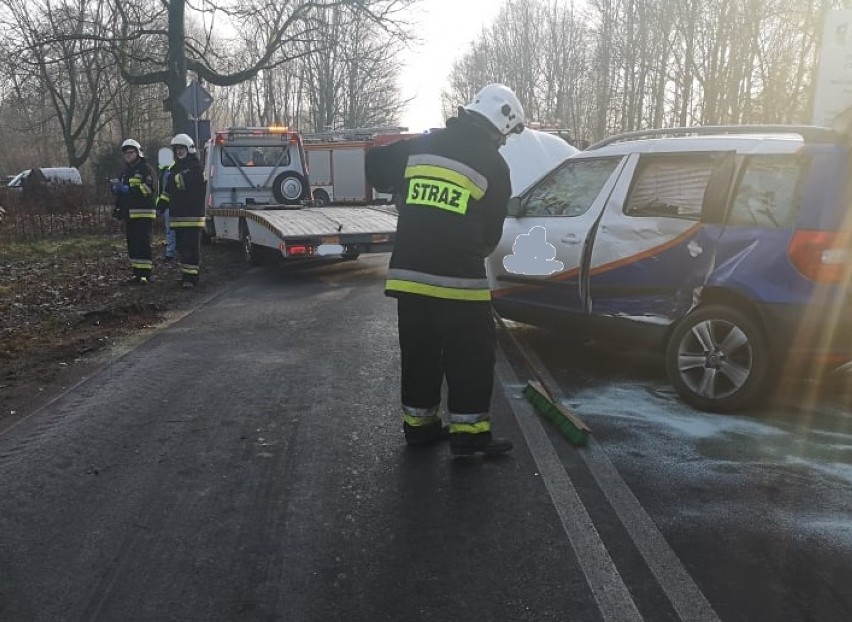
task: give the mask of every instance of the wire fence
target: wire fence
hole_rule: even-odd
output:
[[[23,242],[87,235],[114,234],[122,232],[123,224],[113,219],[111,214],[116,201],[109,192],[103,189],[84,186],[61,186],[35,196],[26,196],[18,189],[0,188],[0,244]],[[159,230],[162,226],[159,220],[154,230]]]

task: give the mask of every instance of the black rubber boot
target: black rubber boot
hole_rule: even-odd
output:
[[[500,438],[494,438],[490,432],[477,434],[461,433],[452,434],[450,440],[450,447],[453,457],[473,456],[477,454],[482,454],[485,456],[494,456],[506,453],[512,449],[513,445],[508,439]]]
[[[423,446],[447,440],[450,436],[448,427],[444,426],[440,423],[423,426],[411,426],[407,423],[403,423],[406,442],[409,446]]]

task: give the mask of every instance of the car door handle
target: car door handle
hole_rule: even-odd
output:
[[[575,234],[568,234],[561,238],[561,242],[567,244],[578,244],[580,241],[579,237]]]

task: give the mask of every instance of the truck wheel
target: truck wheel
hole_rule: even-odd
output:
[[[735,308],[718,305],[711,305],[697,310],[683,318],[671,334],[666,351],[666,368],[671,383],[685,402],[700,410],[722,413],[743,410],[755,405],[766,393],[773,379],[768,343],[758,324],[746,314]]]
[[[277,176],[274,181],[272,188],[275,199],[280,203],[286,205],[298,205],[305,196],[307,185],[303,176],[293,172],[285,172]]]
[[[313,191],[313,198],[316,206],[319,207],[327,205],[330,203],[330,198],[328,194],[324,189],[318,189]]]
[[[263,249],[254,244],[247,226],[244,222],[240,225],[241,233],[241,240],[242,252],[244,260],[247,264],[255,266],[263,264]]]
[[[353,260],[359,258],[360,252],[356,247],[352,246],[346,246],[341,256],[341,257],[345,259],[349,259]]]
[[[207,245],[211,244],[215,235],[215,227],[214,222],[212,218],[208,217],[206,222],[205,227],[202,231],[201,242],[203,245]]]

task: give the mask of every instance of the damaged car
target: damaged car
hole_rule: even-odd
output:
[[[850,209],[850,151],[847,137],[831,129],[805,126],[719,126],[641,131],[614,136],[568,158],[511,200],[502,238],[487,264],[495,308],[503,317],[520,322],[609,340],[638,342],[662,352],[670,381],[683,400],[697,409],[716,412],[738,411],[758,404],[775,385],[783,369],[804,362],[810,370],[842,365],[852,359],[852,309],[849,286],[852,269],[852,213]]]

